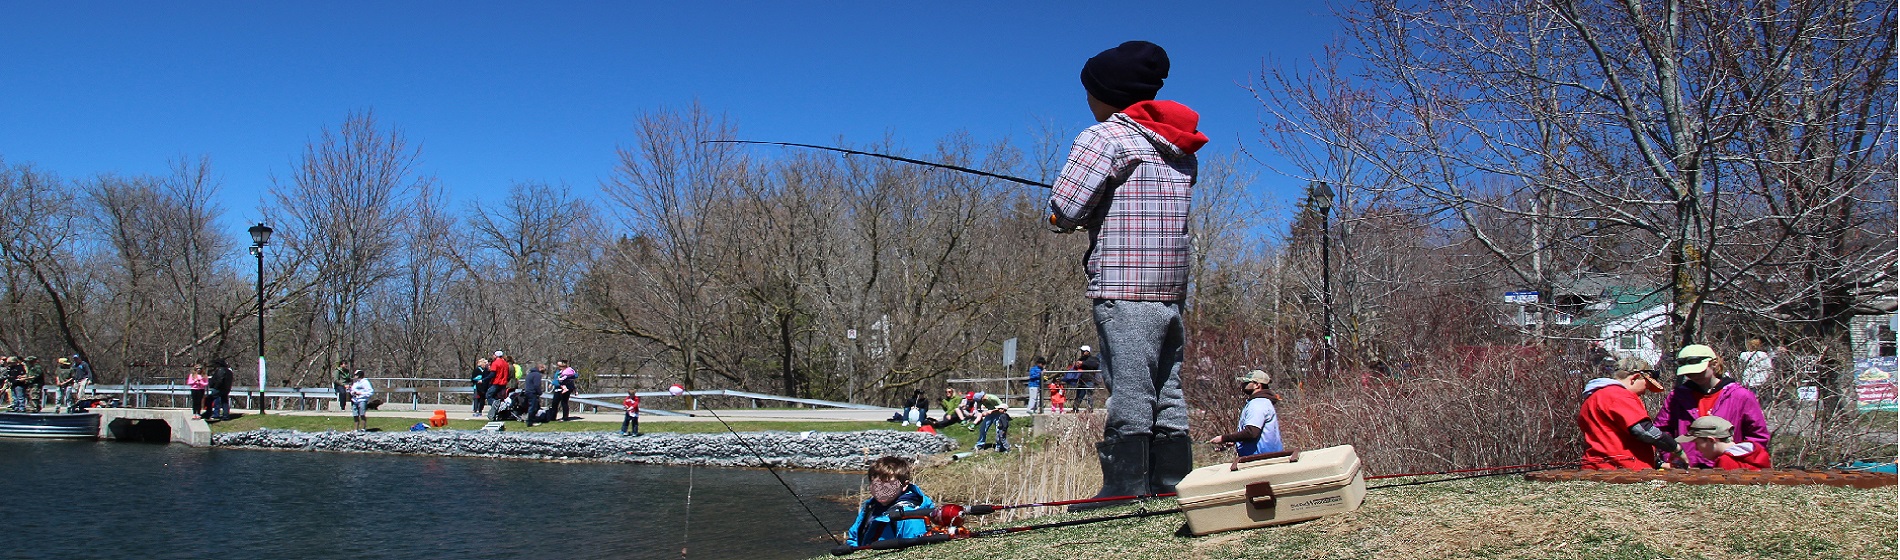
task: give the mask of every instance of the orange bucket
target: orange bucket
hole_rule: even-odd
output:
[[[435,410],[432,415],[428,420],[428,425],[431,427],[442,427],[446,426],[448,422],[447,415],[445,410]]]

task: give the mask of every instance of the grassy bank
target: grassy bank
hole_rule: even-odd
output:
[[[1140,558],[1175,560],[1230,558],[1552,558],[1615,559],[1693,558],[1722,559],[1839,558],[1891,559],[1896,557],[1896,489],[1859,490],[1814,486],[1695,486],[1672,484],[1537,483],[1514,477],[1497,477],[1372,491],[1359,511],[1304,523],[1196,537],[1182,536],[1183,517],[1166,515],[958,541],[884,554],[861,552],[852,557],[893,559],[966,557],[1039,559]],[[1059,521],[1083,516],[1062,514],[998,524],[981,521],[987,527]],[[1135,511],[1132,505],[1091,514],[1102,515]],[[1150,510],[1175,507],[1173,500],[1150,503]]]
[[[285,429],[312,432],[332,430],[345,431],[352,429],[352,419],[339,416],[301,416],[248,414],[231,420],[210,424],[213,432],[236,432],[262,428]],[[732,428],[740,432],[761,431],[795,431],[845,432],[896,428],[896,424],[884,422],[812,421],[730,421]],[[570,421],[539,424],[529,428],[520,422],[509,422],[506,429],[510,432],[618,432],[619,422]],[[642,433],[726,433],[726,427],[717,422],[648,422],[641,425]],[[405,431],[421,419],[380,417],[371,416],[369,422],[370,427],[386,431]],[[450,419],[446,429],[477,430],[486,423],[481,420]]]

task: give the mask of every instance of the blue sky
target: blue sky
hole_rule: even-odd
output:
[[[1162,95],[1200,110],[1211,151],[1231,151],[1245,143],[1258,150],[1259,107],[1242,87],[1267,64],[1301,64],[1334,37],[1337,25],[1322,4],[1298,2],[703,2],[664,3],[314,2],[10,2],[0,9],[0,158],[78,179],[101,173],[164,174],[170,159],[206,155],[222,180],[227,221],[250,223],[273,174],[283,178],[306,142],[353,111],[373,110],[382,124],[398,127],[422,148],[421,172],[437,176],[457,204],[499,198],[515,180],[560,182],[589,197],[612,171],[615,147],[631,141],[630,124],[639,113],[699,103],[734,120],[746,138],[796,142],[869,144],[887,136],[917,154],[959,130],[983,141],[1026,137],[1047,121],[1073,131],[1091,122],[1076,75],[1085,58],[1127,39],[1151,40],[1169,50],[1174,68]],[[1256,189],[1287,198],[1303,184],[1260,168]]]

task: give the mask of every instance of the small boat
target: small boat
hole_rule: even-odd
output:
[[[0,412],[0,437],[30,438],[81,439],[96,439],[99,433],[100,417],[97,413],[36,413]]]

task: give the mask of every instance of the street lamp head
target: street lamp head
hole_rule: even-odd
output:
[[[1309,197],[1314,206],[1322,212],[1328,212],[1332,208],[1333,202],[1333,193],[1329,184],[1323,181],[1314,181],[1309,184]]]
[[[259,247],[266,246],[273,231],[273,229],[260,222],[248,230],[254,242],[254,246]]]

